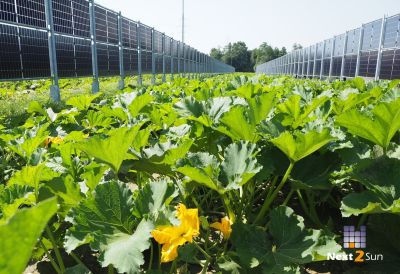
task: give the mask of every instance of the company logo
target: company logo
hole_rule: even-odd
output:
[[[344,248],[354,249],[355,248],[359,249],[360,248],[366,248],[366,227],[364,226],[360,226],[360,230],[358,231],[355,230],[355,226],[344,226],[343,238],[344,240]]]
[[[349,252],[333,253],[327,253],[328,260],[345,261],[352,261],[358,263],[362,263],[366,261],[383,261],[383,254],[374,254],[361,250],[367,248],[366,238],[367,240],[367,235],[366,226],[360,226],[358,231],[354,226],[343,226],[343,247],[350,250]]]

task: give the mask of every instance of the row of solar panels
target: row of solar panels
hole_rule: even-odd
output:
[[[0,79],[38,78],[50,76],[48,41],[46,26],[45,0],[0,0]],[[121,17],[121,36],[123,51],[124,70],[126,74],[134,74],[138,72],[139,64],[143,73],[153,72],[153,55],[155,59],[156,73],[162,73],[163,56],[164,54],[166,73],[175,72],[180,68],[180,72],[190,72],[211,70],[215,72],[231,72],[233,68],[221,63],[198,51],[144,24]],[[52,0],[53,17],[56,45],[57,64],[59,76],[64,77],[89,76],[92,72],[92,67],[89,0]],[[119,75],[119,14],[102,6],[94,4],[99,76]],[[141,64],[138,63],[138,53],[139,47],[141,52]]]
[[[365,24],[361,27],[336,36],[306,48],[296,50],[286,55],[261,65],[256,68],[256,72],[260,73],[275,74],[288,74],[312,77],[352,77],[356,76],[373,77],[383,79],[395,79],[400,78],[400,14],[393,16],[381,19]],[[375,75],[377,71],[380,75]]]

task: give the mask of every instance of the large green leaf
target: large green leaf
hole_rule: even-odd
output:
[[[28,262],[34,247],[44,228],[49,220],[57,211],[57,203],[55,199],[49,199],[31,208],[19,210],[13,217],[9,219],[7,223],[0,225],[0,274],[19,274],[23,272]]]
[[[34,204],[36,200],[35,197],[33,188],[28,186],[15,185],[11,185],[4,188],[0,188],[0,224],[8,220],[18,210],[20,206],[25,205],[29,206]]]
[[[387,148],[392,138],[400,128],[400,99],[389,103],[385,102],[378,104],[371,112],[375,115],[371,117],[355,109],[349,110],[336,118],[336,123],[339,125],[347,128],[349,132],[379,145],[385,149]]]
[[[241,106],[236,106],[222,116],[220,120],[221,125],[216,129],[219,131],[230,137],[233,141],[244,140],[253,142],[257,141],[256,129],[254,124],[249,121],[247,112],[248,108]]]
[[[256,145],[242,141],[240,142],[231,144],[224,150],[224,160],[220,162],[213,156],[207,153],[189,153],[185,159],[178,161],[176,170],[196,182],[221,193],[235,189],[238,189],[245,184],[263,168],[257,162],[255,156],[257,152]]]
[[[400,214],[400,160],[392,158],[382,157],[374,160],[369,159],[360,161],[360,162],[353,172],[354,173],[350,176],[365,186],[367,190],[359,193],[352,193],[343,198],[341,208],[343,216],[347,217],[353,215],[377,213],[381,213],[386,212]]]
[[[262,166],[257,163],[255,156],[258,151],[255,144],[248,143],[243,141],[231,144],[225,149],[224,154],[224,160],[221,164],[221,169],[220,180],[223,184],[225,190],[237,189],[245,184],[261,170]]]
[[[231,138],[235,141],[242,140],[254,142],[258,140],[259,138],[256,133],[256,128],[259,123],[267,117],[275,103],[276,99],[275,93],[265,93],[259,96],[252,98],[248,99],[248,106],[236,106],[229,111],[224,114],[220,119],[220,125],[217,130],[225,134]]]
[[[177,166],[177,171],[183,174],[188,177],[192,180],[209,188],[217,191],[221,188],[218,184],[218,180],[219,170],[218,163],[217,159],[213,156],[207,153],[188,153],[187,157],[178,161]]]
[[[92,249],[100,252],[99,260],[104,267],[112,264],[119,272],[136,273],[140,273],[140,267],[144,262],[144,258],[142,252],[150,246],[150,233],[154,227],[152,223],[143,219],[140,223],[138,219],[131,213],[133,206],[132,194],[128,187],[122,183],[113,181],[97,186],[92,196],[82,201],[80,205],[76,208],[72,209],[68,219],[74,224],[67,232],[64,245],[67,251],[70,252],[82,244],[89,243]]]
[[[83,151],[100,162],[108,164],[113,170],[117,173],[122,163],[125,159],[129,158],[127,152],[131,145],[140,127],[140,125],[130,128],[123,128],[117,129],[110,133],[110,136],[107,138],[102,138],[98,136],[93,137],[87,140],[76,144],[77,148]]]
[[[262,229],[253,225],[239,223],[235,223],[232,228],[232,232],[231,239],[232,243],[237,253],[241,263],[245,268],[256,268],[264,262],[265,258],[265,254],[269,253],[272,249],[272,244],[268,238],[268,234]]]
[[[18,154],[25,159],[25,161],[29,163],[34,153],[43,143],[48,136],[48,132],[47,131],[49,124],[44,124],[37,128],[34,128],[28,131],[21,137],[14,140],[10,142],[9,146],[11,150]]]
[[[143,188],[138,191],[138,195],[135,197],[134,208],[132,212],[137,218],[141,218],[149,216],[157,218],[157,215],[163,212],[165,208],[177,195],[176,189],[172,181],[166,179],[166,178],[162,178],[158,180],[153,180],[146,184]]]
[[[88,110],[91,104],[96,98],[100,96],[100,94],[90,95],[88,95],[84,94],[86,95],[75,96],[71,97],[66,103],[67,105],[75,107],[79,110],[81,111]]]
[[[147,93],[144,94],[136,97],[129,106],[128,108],[131,115],[133,117],[137,116],[145,106],[151,103],[154,99],[154,97]]]
[[[21,170],[16,172],[9,180],[8,185],[12,185],[31,186],[37,190],[40,182],[44,182],[49,181],[60,175],[55,172],[44,164],[40,164],[36,166],[24,166]]]
[[[244,224],[234,224],[231,238],[233,246],[238,254],[240,260],[245,268],[254,268],[255,273],[266,273],[299,273],[299,266],[317,260],[325,259],[328,252],[339,252],[341,248],[334,240],[332,236],[328,237],[321,230],[306,229],[304,225],[304,220],[302,217],[295,215],[291,208],[284,206],[279,206],[271,211],[268,229],[268,232],[254,225]]]
[[[296,162],[318,150],[319,149],[335,139],[335,138],[331,136],[328,129],[325,129],[320,132],[310,131],[306,133],[296,132],[294,135],[287,131],[283,133],[278,137],[270,141],[281,150],[292,162]]]

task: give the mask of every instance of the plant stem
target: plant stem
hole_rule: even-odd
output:
[[[196,247],[206,258],[206,259],[210,259],[211,257],[212,256],[208,255],[209,254],[194,241],[193,242],[193,243]]]
[[[227,197],[225,193],[221,193],[223,194],[220,194],[223,200],[225,206],[228,213],[228,216],[231,222],[234,223],[236,218],[234,212],[233,212],[231,207],[229,198]]]
[[[65,268],[64,263],[62,259],[61,254],[59,250],[56,242],[54,238],[53,234],[48,225],[47,224],[45,230],[52,244],[55,254],[57,260],[60,267],[61,273],[63,273],[65,272]]]
[[[264,203],[261,209],[254,222],[255,223],[259,223],[265,216],[270,206],[275,199],[279,193],[280,190],[282,189],[290,175],[295,163],[294,162],[290,162],[290,164],[280,183],[272,193],[264,202]]]
[[[176,270],[175,272],[176,268],[177,260],[174,260],[171,265],[170,272],[170,274],[172,274],[176,272]]]
[[[49,260],[50,260],[50,262],[53,267],[58,274],[61,274],[61,270],[60,269],[56,263],[54,259],[51,255],[49,251],[44,244],[42,240],[39,241],[42,247],[45,251]]]
[[[72,252],[71,251],[70,255],[77,263],[82,265],[87,268],[88,268],[80,259],[77,255]]]
[[[273,193],[272,192],[274,189],[278,180],[278,176],[275,176],[270,186],[269,187],[268,189],[267,187],[268,191],[266,197],[266,198],[271,197],[269,196]]]
[[[108,274],[114,274],[114,268],[112,264],[108,265]]]
[[[207,272],[208,267],[210,262],[211,257],[207,258],[205,263],[201,272],[201,274],[206,274]]]
[[[148,271],[150,271],[152,267],[153,261],[153,252],[154,254],[153,248],[153,244],[151,241],[150,248],[150,258],[149,262]]]
[[[291,190],[292,191],[290,191],[282,205],[286,206],[293,194],[295,190],[294,189],[293,187]]]
[[[158,255],[159,261],[158,266],[158,270],[161,270],[161,261],[162,253],[160,244],[158,244]]]
[[[300,191],[301,190],[297,190],[296,192],[298,196],[300,204],[301,205],[304,212],[306,214],[309,216],[309,210],[306,205],[304,201],[303,197]]]

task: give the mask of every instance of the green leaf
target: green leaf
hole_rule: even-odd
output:
[[[73,207],[77,206],[83,197],[83,195],[80,190],[80,187],[77,182],[75,182],[72,176],[69,175],[64,178],[60,177],[53,180],[46,184],[46,187],[50,189],[50,191],[59,197],[62,201],[62,207],[66,209],[66,211]]]
[[[286,268],[293,269],[297,269],[297,265],[308,263],[313,261],[313,252],[318,242],[320,231],[306,229],[304,225],[304,220],[302,217],[295,215],[292,209],[284,206],[279,206],[271,211],[270,218],[269,232],[272,238],[272,248],[265,256],[264,270],[268,273],[279,273],[284,272]]]
[[[82,111],[88,110],[91,104],[96,98],[100,96],[100,93],[99,93],[95,95],[86,95],[74,96],[69,99],[66,103],[66,104],[70,106],[75,107],[79,110]]]
[[[346,112],[336,118],[336,123],[341,126],[347,128],[349,132],[379,145],[386,150],[392,138],[400,128],[400,99],[397,100],[389,103],[384,102],[376,105],[372,112],[374,114],[373,118],[366,115],[355,109]]]
[[[275,93],[265,93],[259,96],[252,98],[248,98],[248,106],[237,106],[233,107],[230,111],[226,112],[220,119],[220,125],[217,130],[225,134],[235,141],[242,140],[250,141],[255,143],[259,138],[256,132],[256,128],[259,123],[267,117],[275,103],[276,99]]]
[[[105,116],[102,112],[90,110],[87,114],[85,118],[82,122],[85,127],[90,129],[98,127],[106,128],[110,126],[113,122],[113,120],[109,117]]]
[[[140,125],[130,128],[123,128],[117,129],[111,132],[109,137],[104,139],[99,136],[92,137],[86,141],[81,142],[76,144],[76,147],[82,151],[93,157],[98,161],[104,163],[108,165],[117,173],[123,161],[129,157],[127,153],[140,127]]]
[[[245,269],[241,267],[238,263],[229,257],[227,256],[222,257],[218,258],[218,261],[217,261],[219,269],[221,270],[222,274],[243,274],[248,273]]]
[[[335,138],[331,136],[328,129],[324,129],[323,131],[319,132],[314,131],[310,131],[306,133],[297,132],[293,135],[287,131],[283,133],[278,137],[270,141],[283,152],[292,162],[296,162],[311,154],[335,139]]]
[[[360,77],[355,77],[357,78],[352,79],[350,82],[351,85],[356,88],[360,91],[364,91],[366,90],[366,86],[365,81],[364,79]]]
[[[92,272],[85,266],[81,264],[77,264],[79,265],[74,265],[76,266],[66,268],[64,274],[92,274]]]
[[[0,222],[4,222],[10,217],[18,210],[21,205],[27,205],[29,206],[35,204],[34,189],[28,186],[15,185],[11,185],[6,187],[0,187]]]
[[[178,161],[176,170],[194,181],[207,187],[214,190],[219,191],[220,187],[218,185],[218,179],[219,172],[218,163],[217,159],[213,156],[207,153],[188,153],[187,157]]]
[[[57,212],[57,203],[55,199],[51,199],[38,204],[34,207],[20,210],[6,223],[0,225],[0,274],[19,274],[23,272],[30,258],[32,251],[50,218]]]
[[[97,186],[92,196],[82,201],[78,207],[73,209],[69,215],[69,220],[74,225],[67,230],[64,245],[68,253],[83,244],[90,243],[92,250],[100,252],[99,260],[104,268],[105,267],[112,264],[119,272],[136,273],[140,273],[140,267],[144,262],[143,251],[149,248],[151,235],[150,233],[154,227],[152,223],[143,219],[140,223],[130,212],[134,205],[131,192],[127,185],[116,181],[112,181]]]
[[[9,180],[8,185],[12,185],[31,186],[37,190],[41,182],[49,181],[60,175],[55,172],[44,164],[40,164],[36,166],[24,166],[21,170],[16,172]]]
[[[383,157],[373,160],[369,159],[360,161],[350,177],[360,183],[368,189],[360,193],[352,193],[343,198],[341,207],[342,215],[346,217],[353,215],[377,213],[400,213],[400,160],[392,158]]]
[[[145,106],[151,103],[154,99],[154,97],[147,93],[144,94],[136,97],[129,106],[128,108],[131,115],[133,117],[137,116]]]
[[[150,246],[151,231],[155,228],[154,227],[151,221],[142,220],[139,224],[135,232],[131,235],[123,233],[117,233],[106,239],[99,247],[100,251],[102,252],[99,259],[103,267],[111,265],[117,269],[119,273],[126,273],[131,274],[144,272],[139,267],[144,264],[144,260],[143,251],[147,250]]]
[[[16,153],[25,159],[29,163],[33,154],[38,148],[38,147],[42,145],[48,135],[47,129],[50,124],[43,124],[39,128],[35,128],[26,133],[25,136],[10,142],[9,147]]]
[[[221,169],[220,180],[223,184],[226,191],[234,189],[238,189],[245,184],[261,170],[262,166],[257,163],[255,156],[258,151],[255,144],[252,144],[247,142],[241,141],[241,142],[232,144],[227,147],[224,152],[224,160],[221,164]]]
[[[263,263],[265,259],[265,254],[269,253],[272,249],[272,245],[268,238],[267,233],[259,227],[252,225],[239,223],[235,223],[232,228],[232,234],[230,238],[242,265],[247,268],[253,268],[257,267]]]
[[[291,125],[294,121],[298,120],[301,112],[301,108],[300,104],[301,98],[299,95],[293,95],[290,97],[284,102],[278,105],[277,106],[278,111],[287,115],[288,116],[284,119],[283,124],[285,126]]]
[[[235,223],[232,229],[231,241],[241,263],[241,265],[249,269],[255,269],[251,273],[263,273],[300,273],[300,266],[313,261],[325,259],[328,251],[333,253],[340,252],[341,248],[334,240],[332,235],[327,235],[321,230],[306,229],[304,225],[304,219],[294,214],[294,212],[291,208],[284,206],[279,206],[271,211],[268,229],[268,233],[261,228],[254,225]]]
[[[243,106],[236,106],[226,113],[220,118],[220,126],[216,129],[219,131],[230,137],[232,140],[236,141],[241,140],[245,140],[253,142],[257,141],[257,135],[256,137],[255,126],[248,119],[246,110],[248,109]]]
[[[86,166],[85,167],[85,171],[81,176],[81,178],[85,180],[85,184],[89,187],[90,190],[94,190],[95,188],[100,182],[104,175],[104,174],[109,168],[103,164],[93,162]]]
[[[137,218],[142,218],[148,216],[152,217],[155,216],[155,217],[164,210],[166,205],[168,205],[177,194],[176,190],[172,181],[168,180],[164,178],[157,180],[153,180],[148,183],[141,189],[140,189],[138,194],[135,198],[133,213]]]

